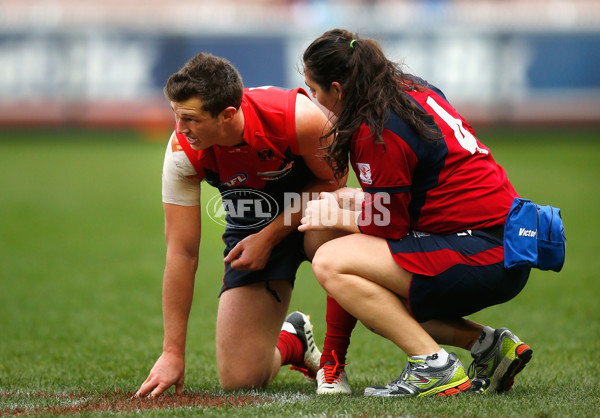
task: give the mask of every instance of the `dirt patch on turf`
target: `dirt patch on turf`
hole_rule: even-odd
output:
[[[156,398],[132,398],[133,393],[128,393],[116,391],[111,393],[101,394],[70,393],[58,394],[38,392],[28,393],[0,393],[0,397],[4,400],[12,401],[12,405],[0,407],[0,416],[14,416],[52,414],[56,415],[101,412],[107,412],[124,413],[157,409],[198,408],[232,408],[272,403],[270,398],[241,394],[216,395],[207,393],[185,393],[181,395],[165,394]]]

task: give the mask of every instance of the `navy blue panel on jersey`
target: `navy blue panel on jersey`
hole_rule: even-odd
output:
[[[412,175],[413,183],[410,190],[411,196],[411,201],[409,207],[409,212],[413,223],[417,223],[419,218],[420,212],[425,203],[427,192],[438,184],[440,171],[443,169],[448,150],[444,140],[433,142],[422,139],[417,132],[395,113],[390,112],[385,123],[385,128],[398,136],[407,143],[418,159],[418,162]],[[415,104],[422,108],[415,100]]]
[[[291,170],[284,176],[267,181],[262,189],[243,187],[230,188],[218,182],[218,178],[211,183],[207,175],[207,181],[212,185],[218,188],[221,193],[227,224],[225,234],[229,234],[232,230],[236,236],[238,232],[248,235],[258,232],[284,211],[286,201],[285,196],[286,192],[300,192],[314,176],[302,157],[290,154],[288,162],[294,160]]]
[[[425,80],[420,77],[411,74],[407,74],[411,80],[417,84],[427,88],[433,91],[441,97],[446,101],[448,102],[448,100],[443,92],[437,87],[429,83]]]
[[[368,187],[364,186],[363,191],[373,194],[376,193],[391,193],[389,194],[405,193],[410,192],[410,186],[400,187]]]

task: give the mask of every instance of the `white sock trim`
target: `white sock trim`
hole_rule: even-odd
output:
[[[495,329],[488,326],[485,326],[480,336],[476,342],[471,349],[471,355],[475,355],[485,351],[490,347],[493,341]]]
[[[448,352],[443,348],[442,348],[437,352],[430,355],[429,355],[426,361],[427,365],[431,366],[432,367],[440,367],[445,366],[448,360]]]
[[[410,358],[414,360],[420,360],[425,361],[428,366],[435,367],[442,367],[447,363],[449,354],[443,347],[440,350],[434,353],[427,355],[423,355],[411,356]]]

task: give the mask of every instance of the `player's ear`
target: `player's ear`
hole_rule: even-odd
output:
[[[237,111],[236,107],[230,106],[223,110],[219,115],[219,119],[223,122],[230,122],[234,117],[237,112]]]
[[[331,85],[331,89],[336,95],[339,101],[342,97],[342,88],[339,82],[334,81]]]

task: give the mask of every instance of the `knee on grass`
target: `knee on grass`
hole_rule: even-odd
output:
[[[250,372],[237,369],[239,370],[229,370],[224,373],[220,373],[219,379],[222,387],[226,390],[251,389],[256,389],[265,388],[270,382],[270,375],[264,371],[260,373],[251,373]]]

